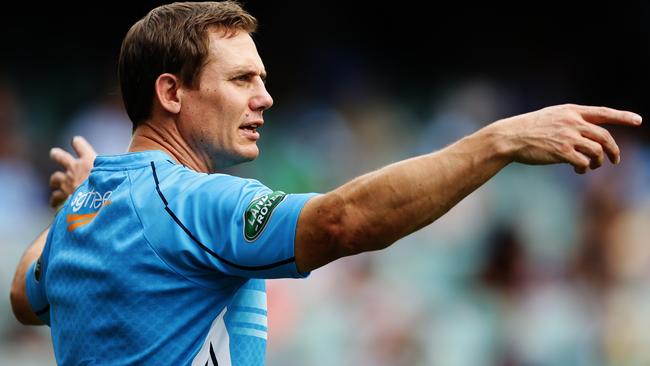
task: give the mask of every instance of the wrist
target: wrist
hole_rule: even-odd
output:
[[[487,150],[490,157],[500,162],[505,166],[514,161],[514,157],[516,148],[512,142],[513,140],[507,130],[503,125],[502,121],[498,121],[483,128],[474,134],[479,140],[481,145],[486,147]]]

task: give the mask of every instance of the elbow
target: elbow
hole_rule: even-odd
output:
[[[364,251],[359,244],[359,242],[351,232],[353,228],[346,224],[342,217],[336,217],[327,221],[323,226],[328,245],[334,252],[332,256],[338,258],[354,255]]]
[[[23,312],[21,311],[20,300],[19,301],[20,296],[19,292],[15,288],[13,285],[10,294],[10,301],[13,314],[17,321],[24,325],[28,325],[28,320],[25,316]]]
[[[387,248],[392,243],[376,237],[372,231],[360,224],[339,222],[330,224],[328,228],[328,236],[332,238],[333,246],[339,252],[335,255],[338,257],[344,257],[359,254],[365,252],[381,250]]]
[[[309,240],[312,252],[321,253],[316,256],[324,259],[319,266],[342,257],[353,255],[363,251],[359,246],[354,234],[355,227],[351,223],[350,217],[353,213],[353,209],[345,199],[345,198],[335,192],[331,192],[323,196],[316,198],[313,203],[313,210],[310,210],[310,221]]]
[[[353,204],[346,203],[341,197],[334,202],[335,207],[326,211],[332,213],[324,219],[323,226],[328,240],[336,252],[334,256],[338,258],[354,255],[364,252],[383,249],[388,246],[380,240],[376,240],[376,234],[363,214],[362,210],[357,209]]]
[[[10,300],[12,311],[14,316],[18,322],[24,325],[37,325],[41,323],[35,319],[35,315],[31,311],[30,305],[24,290],[24,286],[20,286],[15,280],[11,287],[10,294]]]
[[[364,215],[363,211],[336,192],[332,192],[315,198],[307,203],[299,219],[296,237],[296,247],[295,251],[296,263],[300,272],[308,272],[340,258],[365,252],[384,248],[390,244],[381,239],[381,224],[373,225]]]

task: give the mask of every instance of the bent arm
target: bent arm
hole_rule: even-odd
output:
[[[633,113],[602,107],[581,106],[568,104],[548,108],[498,121],[437,152],[399,162],[362,176],[326,194],[311,199],[302,210],[296,230],[295,249],[296,264],[300,272],[307,272],[342,257],[368,251],[383,249],[399,239],[431,223],[488,180],[509,163],[515,161],[528,164],[570,163],[579,174],[600,167],[606,155],[614,163],[618,163],[620,150],[608,131],[597,125],[607,123],[634,126],[641,124],[641,117]]]
[[[50,154],[51,159],[62,166],[66,170],[53,173],[50,178],[50,184],[52,191],[50,198],[50,206],[55,207],[61,205],[68,197],[88,176],[93,165],[96,154],[92,146],[82,137],[77,136],[72,139],[72,146],[79,157],[75,158],[69,153],[58,147],[51,149]],[[13,312],[18,321],[27,325],[42,325],[43,323],[34,312],[29,301],[27,290],[27,275],[30,267],[42,254],[50,228],[44,230],[28,248],[19,262],[13,280],[10,295],[11,304]]]
[[[13,312],[17,320],[21,323],[27,325],[43,325],[43,323],[36,315],[32,309],[28,298],[26,286],[26,278],[28,270],[33,262],[38,259],[42,252],[49,232],[49,226],[37,238],[26,251],[20,261],[16,270],[11,287],[10,298]]]

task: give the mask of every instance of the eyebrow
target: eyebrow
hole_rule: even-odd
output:
[[[258,73],[262,80],[266,80],[267,76],[267,72],[263,69],[259,74],[254,68],[246,66],[241,66],[243,67],[237,67],[232,70],[232,74],[249,74],[258,75]]]

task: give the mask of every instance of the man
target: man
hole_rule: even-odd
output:
[[[95,157],[91,148],[80,138],[72,142],[80,156],[79,160],[55,148],[51,155],[67,169],[52,176],[53,202],[64,200],[80,180],[84,180],[59,211],[51,226],[28,249],[17,268],[10,296],[15,315],[23,324],[50,324],[57,362],[64,364],[124,364],[263,365],[267,331],[264,278],[305,277],[311,271],[341,257],[387,247],[398,239],[429,224],[511,162],[534,164],[570,163],[579,174],[602,166],[606,154],[613,163],[619,162],[619,149],[610,134],[598,124],[640,125],[641,117],[633,113],[606,108],[571,105],[556,106],[498,121],[437,152],[402,161],[360,177],[326,194],[287,194],[267,188],[257,181],[214,173],[222,168],[257,158],[263,112],[274,104],[264,85],[266,71],[251,37],[257,21],[234,3],[177,3],[156,8],[133,26],[124,39],[119,60],[119,74],[124,103],[135,128],[128,154]],[[83,179],[94,158],[94,166],[88,179]]]

